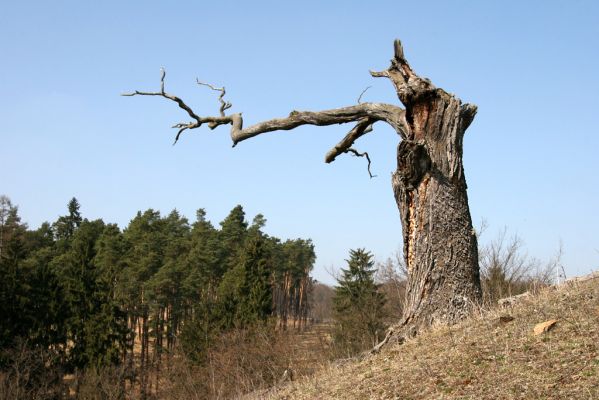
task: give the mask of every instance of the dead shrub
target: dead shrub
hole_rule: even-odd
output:
[[[302,332],[273,330],[272,325],[231,330],[218,337],[207,351],[205,362],[199,365],[191,363],[180,351],[174,356],[169,370],[165,372],[156,397],[168,399],[217,399],[236,398],[247,393],[272,387],[283,380],[311,374],[316,367],[327,359],[326,344],[311,334],[309,328]]]
[[[122,366],[109,366],[111,367],[94,368],[90,368],[78,376],[78,393],[77,398],[83,400],[117,400],[124,399],[126,394],[125,387],[124,372]]]
[[[377,265],[376,281],[379,285],[379,291],[385,294],[386,302],[384,308],[387,317],[386,322],[387,326],[397,322],[403,313],[403,307],[405,300],[405,296],[407,277],[407,272],[401,251],[397,251],[393,258],[389,258],[383,263]]]
[[[561,247],[554,258],[545,264],[535,258],[529,256],[524,249],[522,240],[516,235],[508,238],[505,228],[495,239],[485,246],[480,246],[479,258],[484,304],[495,305],[499,299],[513,296],[538,289],[550,285],[557,270],[561,265]]]
[[[58,399],[63,397],[65,390],[62,380],[63,372],[58,365],[58,357],[54,352],[37,347],[31,349],[25,341],[17,341],[14,347],[3,351],[1,357],[4,363],[3,367],[0,371],[0,400],[35,400]]]

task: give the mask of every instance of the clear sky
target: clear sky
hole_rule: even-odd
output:
[[[262,212],[268,220],[265,232],[283,238],[313,238],[317,250],[315,278],[332,282],[324,268],[341,267],[350,248],[366,247],[382,262],[401,246],[401,226],[390,183],[398,137],[381,123],[355,146],[370,153],[376,178],[369,180],[365,160],[344,155],[331,165],[323,163],[324,155],[351,127],[303,127],[294,131],[265,134],[232,148],[227,127],[190,131],[174,147],[172,124],[190,119],[175,104],[159,98],[130,98],[118,96],[127,90],[158,90],[160,66],[167,68],[167,90],[184,97],[200,115],[214,115],[219,107],[213,92],[194,84],[196,78],[226,87],[233,112],[243,111],[246,124],[289,114],[291,110],[321,109],[352,105],[366,86],[364,101],[399,103],[388,80],[371,78],[367,70],[387,68],[394,38],[400,38],[411,66],[438,86],[479,107],[478,115],[465,136],[464,155],[471,210],[475,226],[483,217],[490,225],[482,240],[490,240],[504,227],[524,240],[529,255],[548,260],[563,241],[563,262],[568,275],[582,274],[599,267],[599,127],[599,1],[306,1],[53,1],[3,1],[0,18],[0,193],[10,197],[32,229],[65,213],[69,198],[78,197],[84,216],[126,226],[137,211],[152,207],[166,213],[175,207],[192,220],[197,208],[203,207],[216,225],[237,204],[243,204],[249,219]]]

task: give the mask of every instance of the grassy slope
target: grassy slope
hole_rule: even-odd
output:
[[[390,346],[379,354],[362,359],[324,367],[311,378],[300,380],[274,390],[269,393],[253,394],[258,398],[287,399],[482,399],[599,399],[599,274],[593,280],[565,283],[557,288],[550,288],[509,308],[482,311],[479,315],[450,328],[440,327],[402,345]],[[549,332],[536,336],[533,332],[534,325],[550,319],[558,319],[557,324]],[[515,318],[509,322],[500,322],[499,317],[508,315]]]

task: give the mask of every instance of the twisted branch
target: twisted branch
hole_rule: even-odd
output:
[[[346,152],[350,152],[355,155],[353,156],[360,157],[366,157],[367,161],[368,161],[368,165],[367,167],[370,178],[377,177],[371,173],[371,160],[368,153],[364,152],[360,153],[360,152],[353,148],[350,148],[346,150]]]
[[[202,125],[201,119],[190,107],[186,105],[184,101],[178,97],[165,92],[165,80],[166,72],[164,68],[161,67],[160,92],[143,92],[136,90],[133,92],[127,93],[123,93],[122,96],[133,96],[137,95],[150,96],[160,96],[176,102],[179,106],[181,108],[186,111],[191,118],[197,121],[195,122],[173,124],[172,128],[177,128],[179,129],[175,137],[173,145],[177,142],[182,132],[188,129],[194,129]]]
[[[199,116],[180,98],[165,91],[165,69],[161,68],[160,92],[144,92],[136,90],[133,92],[121,94],[125,96],[158,96],[163,97],[174,102],[193,119],[189,122],[180,122],[171,127],[178,129],[173,145],[177,143],[183,131],[199,128],[206,123],[211,130],[221,125],[231,125],[230,134],[234,146],[240,142],[266,132],[285,130],[291,130],[303,125],[325,126],[330,125],[357,122],[353,129],[332,149],[326,154],[325,161],[330,164],[339,154],[350,152],[357,156],[367,158],[369,175],[373,177],[370,171],[371,162],[367,153],[361,153],[351,147],[356,140],[363,135],[372,131],[372,125],[378,121],[383,121],[391,125],[400,136],[405,140],[410,129],[405,119],[405,111],[401,108],[394,105],[382,103],[361,103],[362,96],[369,87],[360,94],[357,105],[321,111],[292,111],[287,117],[273,119],[257,123],[247,128],[243,128],[243,119],[241,113],[226,115],[225,111],[232,107],[231,103],[223,99],[226,93],[225,87],[217,87],[196,79],[197,84],[207,87],[220,93],[218,99],[221,105],[219,109],[219,116]]]
[[[371,86],[367,86],[361,93],[358,98],[357,101],[358,105],[359,104],[361,103],[361,99],[363,95],[364,95],[367,90],[371,88]]]
[[[225,88],[224,86],[220,88],[214,86],[208,83],[201,82],[197,77],[196,81],[198,85],[201,85],[206,86],[215,91],[217,91],[221,92],[218,99],[221,104],[221,106],[219,110],[222,117],[226,116],[224,112],[228,109],[232,107],[232,104],[229,102],[225,102],[224,99],[223,99],[226,93]]]
[[[339,154],[346,153],[356,140],[363,135],[372,131],[372,126],[374,122],[368,118],[364,118],[363,120],[359,121],[345,137],[326,154],[325,159],[325,163],[330,163],[334,161]]]
[[[372,122],[383,121],[391,125],[401,137],[405,138],[406,133],[409,128],[405,120],[405,113],[403,109],[394,105],[382,103],[361,103],[357,105],[321,111],[292,111],[288,117],[273,119],[261,122],[244,129],[241,113],[236,113],[224,116],[224,111],[231,106],[222,99],[224,88],[212,88],[221,92],[221,115],[202,117],[197,115],[183,100],[176,96],[168,93],[164,89],[165,71],[161,69],[161,92],[147,92],[137,91],[121,94],[125,96],[160,96],[175,102],[195,120],[187,123],[179,123],[172,126],[179,129],[176,140],[185,129],[196,129],[207,123],[210,129],[214,129],[219,126],[231,124],[231,136],[234,146],[238,143],[263,133],[281,130],[290,130],[303,125],[309,125],[324,126],[359,121],[368,117]]]

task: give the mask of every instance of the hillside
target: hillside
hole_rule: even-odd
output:
[[[389,346],[376,355],[326,366],[311,378],[300,379],[267,393],[254,394],[252,398],[289,399],[474,399],[567,399],[599,399],[599,274],[595,273],[585,279],[573,280],[559,286],[545,289],[536,295],[522,298],[513,306],[481,311],[479,315],[452,327],[439,327],[401,345]],[[558,321],[548,332],[536,335],[533,331],[536,325],[553,319]]]

